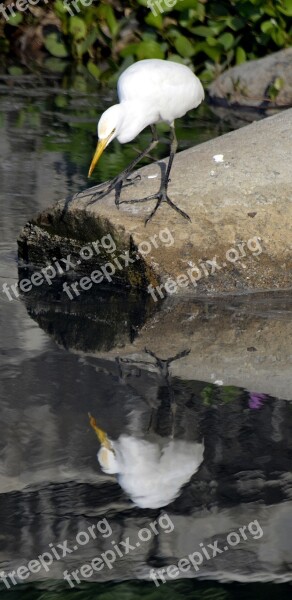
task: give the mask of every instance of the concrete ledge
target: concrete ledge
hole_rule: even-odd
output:
[[[129,266],[114,275],[125,284],[143,289],[166,282],[170,276],[175,279],[193,268],[193,281],[187,286],[177,286],[177,294],[208,295],[227,293],[243,293],[259,290],[290,289],[292,282],[292,219],[292,172],[290,163],[292,131],[292,109],[253,124],[178,154],[173,167],[169,189],[170,197],[193,219],[190,224],[166,205],[161,206],[145,229],[144,220],[153,208],[153,203],[128,205],[122,204],[118,212],[112,194],[89,208],[85,207],[86,199],[82,194],[71,201],[61,201],[33,219],[24,228],[19,239],[19,255],[22,260],[38,267],[50,263],[55,257],[78,256],[81,247],[110,233],[115,241],[118,252],[128,252],[136,260]],[[135,199],[152,193],[159,188],[161,165],[153,164],[140,170],[141,180],[123,191],[122,199]],[[151,241],[151,251],[146,255],[138,249],[141,242],[149,241],[166,227],[170,231],[174,241],[169,247],[160,243],[156,249]],[[110,257],[100,254],[76,264],[75,273],[90,273]],[[212,273],[211,261],[215,258],[219,267]],[[241,255],[232,262],[233,249]]]

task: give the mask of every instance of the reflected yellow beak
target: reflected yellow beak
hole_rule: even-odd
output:
[[[111,136],[111,135],[106,138],[99,141],[89,169],[88,176],[89,177],[90,177],[98,161],[104,150],[107,145],[108,141]]]
[[[97,426],[96,420],[89,412],[88,414],[89,418],[89,422],[91,426],[95,432],[102,446],[109,450],[112,450],[112,448],[109,440],[106,433],[101,429]]]

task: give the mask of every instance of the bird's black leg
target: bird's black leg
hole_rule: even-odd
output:
[[[86,204],[86,206],[93,204],[107,195],[113,190],[115,190],[115,203],[118,208],[119,206],[119,201],[122,188],[132,184],[137,178],[141,179],[139,175],[131,179],[129,177],[135,167],[140,161],[143,158],[154,149],[158,142],[158,137],[155,125],[151,125],[152,139],[148,147],[143,151],[132,161],[128,167],[113,179],[113,180],[88,189],[86,194],[82,193],[82,198],[90,196],[90,200]]]
[[[170,173],[177,148],[178,144],[175,131],[174,122],[171,127],[172,136],[170,150],[170,155],[165,174],[162,175],[160,188],[158,192],[142,199],[134,200],[123,201],[120,203],[132,204],[142,202],[144,202],[155,199],[157,200],[155,207],[145,221],[145,226],[149,220],[153,217],[161,203],[165,202],[168,204],[181,215],[188,220],[191,221],[190,217],[185,212],[175,205],[169,197],[167,193]]]

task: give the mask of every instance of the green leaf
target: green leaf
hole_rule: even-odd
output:
[[[227,32],[223,34],[218,38],[218,42],[222,44],[224,48],[225,51],[227,51],[231,49],[233,47],[234,43],[234,36],[229,32]]]
[[[66,48],[63,42],[59,40],[57,33],[51,33],[45,38],[44,43],[45,48],[54,56],[59,58],[63,58],[68,56],[68,53]]]
[[[285,81],[280,77],[276,77],[272,84],[269,87],[267,93],[268,97],[273,101],[275,101],[280,91],[284,88],[285,84]]]
[[[246,54],[245,50],[241,47],[237,47],[236,52],[236,64],[240,64],[246,61]]]
[[[195,0],[177,0],[172,10],[181,11],[179,12],[184,11],[188,9],[193,9],[197,10],[198,4],[199,3]],[[203,6],[201,5],[199,4],[199,6]]]
[[[19,12],[14,15],[16,16],[11,16],[7,22],[9,25],[14,26],[18,26],[23,20],[23,14],[22,14]]]
[[[69,31],[76,41],[83,40],[85,39],[87,31],[86,25],[82,19],[76,16],[74,16],[70,18],[69,23]]]
[[[208,37],[206,40],[206,41],[208,45],[213,47],[217,45],[218,45],[218,40],[216,38],[212,37]]]
[[[112,36],[113,37],[115,37],[118,32],[119,28],[119,24],[116,18],[112,7],[108,4],[101,4],[98,8],[98,17],[99,19],[103,19],[105,21]]]
[[[284,45],[286,41],[286,32],[279,29],[276,29],[271,32],[271,37],[276,44],[280,47],[284,46]]]
[[[222,48],[223,47],[218,44],[215,48],[210,46],[205,42],[200,44],[200,46],[195,50],[199,51],[200,50],[204,52],[210,59],[216,63],[220,62],[220,60],[222,52]]]
[[[193,45],[192,44],[185,36],[181,35],[176,38],[176,39],[174,43],[176,49],[179,54],[184,57],[190,57],[194,55],[195,54],[195,50]]]
[[[267,20],[262,22],[260,27],[262,32],[266,34],[270,34],[273,30],[275,26],[275,22],[274,22],[271,20]]]
[[[95,43],[98,38],[99,33],[97,28],[94,28],[81,43],[80,46],[81,56],[83,56],[88,50],[92,48],[93,44]]]
[[[148,41],[143,41],[137,45],[136,53],[139,60],[150,58],[154,58],[163,59],[164,57],[164,52],[162,49],[161,44],[153,40],[146,40]]]
[[[55,0],[53,7],[54,7],[54,11],[56,11],[56,13],[62,16],[65,14],[69,14],[66,9],[63,1],[61,0]]]
[[[55,98],[55,104],[57,108],[66,108],[68,105],[68,99],[66,96],[62,95],[57,95]]]
[[[146,16],[145,21],[147,24],[148,25],[156,28],[157,29],[162,29],[163,27],[163,18],[161,14],[160,13],[155,16],[154,15],[152,12],[148,12],[150,13]]]
[[[8,68],[8,70],[9,74],[13,76],[18,76],[23,74],[23,69],[21,67],[17,66],[12,66]]]
[[[226,22],[225,18],[220,21],[217,21],[211,20],[208,22],[210,33],[210,35],[218,35],[222,33],[226,28]]]
[[[100,80],[101,70],[93,61],[89,61],[87,64],[87,68],[90,74],[97,80]]]
[[[79,92],[86,93],[87,89],[86,82],[84,76],[80,74],[77,74],[71,83],[72,90],[73,89]]]
[[[212,36],[213,32],[211,27],[201,26],[199,24],[199,26],[192,28],[192,32],[197,35],[199,36],[206,37]]]
[[[124,58],[125,57],[132,55],[134,55],[133,56],[137,54],[137,50],[139,45],[139,43],[132,43],[134,44],[129,44],[123,48],[120,52],[120,56]]]
[[[281,5],[280,2],[277,6],[278,10],[284,14],[288,16],[292,16],[292,0],[282,0]]]
[[[174,53],[170,54],[169,55],[167,59],[168,60],[171,62],[176,62],[181,64],[185,64],[186,62],[184,58],[177,54],[172,54]]]
[[[45,60],[45,68],[52,72],[57,73],[63,73],[65,69],[67,66],[67,62],[63,61],[59,58],[54,57],[50,57]]]
[[[240,29],[244,28],[246,24],[244,20],[238,16],[234,16],[234,17],[229,18],[226,21],[231,29],[235,31],[239,31]]]
[[[275,81],[274,82],[274,86],[277,91],[279,91],[284,87],[285,81],[280,77],[276,77]]]
[[[112,36],[115,36],[117,33],[119,29],[119,25],[114,13],[113,8],[109,5],[108,4],[107,9],[106,20]]]

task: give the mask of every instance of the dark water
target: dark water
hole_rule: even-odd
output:
[[[159,329],[155,322],[155,309],[146,299],[133,293],[111,289],[90,293],[70,303],[61,298],[57,288],[37,291],[23,300],[9,301],[2,288],[18,281],[16,240],[21,228],[32,215],[64,196],[87,187],[86,175],[95,143],[96,122],[102,109],[111,103],[112,91],[97,89],[81,72],[64,76],[25,75],[20,79],[0,78],[1,282],[1,335],[0,536],[0,565],[3,577],[47,553],[42,569],[33,563],[21,586],[9,578],[2,584],[1,599],[14,598],[52,600],[56,598],[175,598],[232,599],[288,597],[291,592],[292,537],[291,532],[292,463],[291,346],[291,300],[285,294],[244,299],[183,303],[178,307],[162,306]],[[228,126],[216,118],[206,106],[182,119],[178,129],[181,149],[224,133]],[[130,146],[113,145],[100,161],[95,177],[97,181],[113,176],[135,156],[135,149],[148,143],[146,131]],[[156,572],[193,555],[190,565],[165,583]],[[103,554],[103,567],[95,571],[90,565],[84,583],[78,585],[79,570]],[[96,460],[101,445],[89,423],[88,412],[95,417],[104,451]],[[167,155],[167,131],[161,130],[164,141],[155,158]],[[77,578],[63,583],[63,573],[77,571]],[[95,525],[95,537],[89,536],[88,527]],[[65,541],[70,551],[62,556]],[[156,583],[151,578],[151,568],[156,574]],[[58,555],[50,563],[54,548]],[[220,550],[213,555],[214,543]]]

